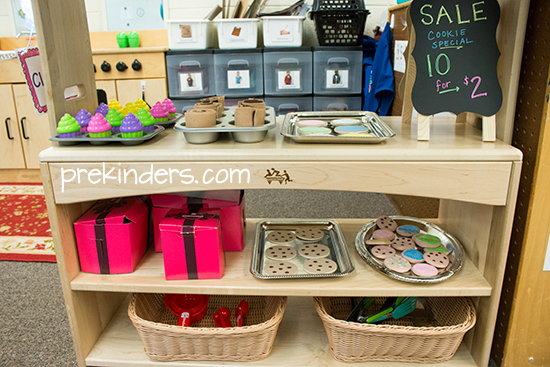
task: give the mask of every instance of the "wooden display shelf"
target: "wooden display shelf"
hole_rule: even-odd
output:
[[[239,366],[278,367],[282,366],[297,367],[323,366],[328,367],[418,367],[418,363],[386,362],[345,363],[335,360],[330,350],[327,337],[321,320],[316,312],[312,298],[306,297],[289,297],[285,313],[274,342],[273,349],[268,357],[259,361],[243,362],[184,361],[180,362],[152,362],[144,352],[144,345],[129,318],[127,313],[128,299],[122,304],[86,358],[86,365],[93,366],[126,367],[131,366],[195,366],[199,367],[224,365],[231,366]],[[422,366],[443,367],[472,367],[477,366],[464,343],[459,348],[456,354],[448,362],[433,364],[422,364]]]
[[[158,293],[244,294],[249,295],[310,296],[387,296],[389,291],[392,295],[413,296],[490,296],[492,288],[469,258],[465,255],[463,268],[452,277],[438,284],[412,284],[392,279],[376,271],[361,258],[355,248],[355,236],[368,219],[338,219],[343,231],[355,269],[353,273],[340,278],[271,280],[256,279],[250,272],[251,259],[254,242],[255,226],[257,219],[247,219],[245,249],[241,252],[226,252],[226,271],[222,279],[182,281],[165,280],[162,254],[150,249],[132,274],[100,275],[80,272],[71,282],[71,289],[77,291],[135,292]]]

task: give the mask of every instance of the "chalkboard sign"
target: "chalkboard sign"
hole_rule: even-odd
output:
[[[497,64],[500,53],[496,41],[496,31],[500,16],[500,8],[497,0],[414,0],[410,7],[410,14],[416,37],[416,43],[412,52],[416,65],[416,80],[412,90],[412,102],[417,111],[424,116],[447,111],[456,114],[470,111],[487,117],[497,113],[502,103],[502,93],[497,74]]]

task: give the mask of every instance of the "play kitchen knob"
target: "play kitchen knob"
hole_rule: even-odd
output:
[[[121,61],[116,64],[116,69],[121,72],[126,70],[127,68],[128,70],[128,66],[123,62]]]
[[[103,62],[100,67],[102,71],[107,72],[109,72],[111,70],[111,66],[107,61],[103,61]]]
[[[136,59],[132,62],[131,66],[133,70],[137,71],[141,70],[142,66],[141,62],[140,62]]]

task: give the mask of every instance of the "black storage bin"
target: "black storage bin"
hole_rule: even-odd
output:
[[[315,24],[318,41],[320,46],[353,45],[361,45],[362,43],[364,29],[367,17],[370,13],[365,7],[363,0],[315,0],[310,15]]]

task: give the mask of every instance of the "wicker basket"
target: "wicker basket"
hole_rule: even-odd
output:
[[[447,361],[452,357],[458,348],[465,333],[474,326],[476,319],[474,307],[469,298],[432,298],[426,299],[433,312],[434,319],[430,327],[415,327],[410,319],[404,318],[397,320],[389,319],[380,324],[365,324],[345,321],[346,316],[351,312],[351,298],[326,298],[314,297],[317,311],[323,322],[329,341],[330,348],[336,360],[347,362],[384,361],[414,362],[421,363],[439,363]],[[375,304],[367,311],[375,313],[381,306],[386,298],[377,298]]]
[[[210,296],[207,313],[203,320],[185,328],[178,326],[176,318],[164,305],[164,294],[134,294],[129,305],[128,313],[144,344],[147,356],[154,361],[202,360],[221,361],[253,361],[267,357],[271,351],[278,327],[282,319],[286,304],[287,297],[237,296]],[[235,325],[234,311],[236,307],[243,298],[249,303],[249,311],[244,320],[243,327],[221,328],[216,328],[213,320],[212,315],[220,307],[227,307],[232,311],[231,322]]]

